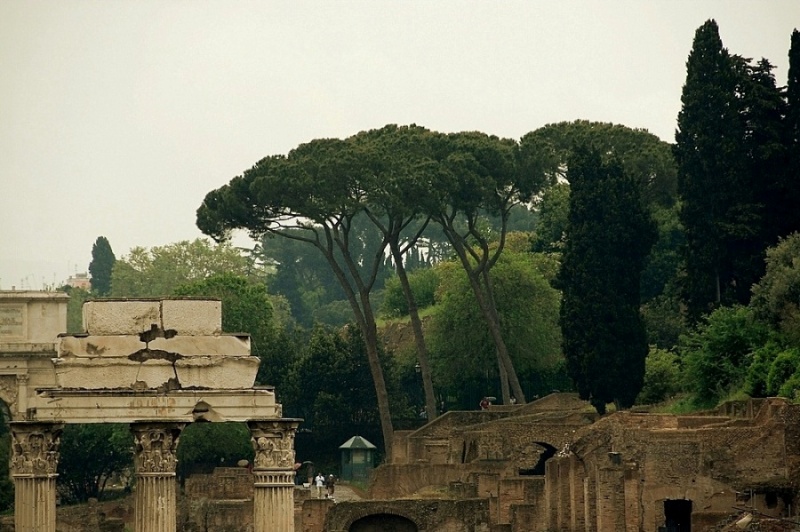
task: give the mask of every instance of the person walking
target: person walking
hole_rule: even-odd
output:
[[[320,471],[315,478],[316,498],[322,498],[322,494],[323,488],[325,484],[325,478],[324,476]]]
[[[332,499],[334,498],[335,484],[336,480],[334,474],[329,474],[325,482],[327,488],[327,492],[326,497]]]

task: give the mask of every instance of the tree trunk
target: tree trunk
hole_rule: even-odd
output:
[[[402,256],[397,248],[393,245],[391,250],[394,259],[399,280],[408,304],[408,308],[417,352],[417,359],[419,363],[425,398],[426,411],[429,420],[433,420],[438,416],[438,412],[434,390],[432,382],[432,377],[424,335],[415,299],[410,287],[407,275],[402,260]]]
[[[468,275],[469,279],[480,308],[487,322],[491,335],[496,347],[496,353],[498,360],[498,364],[507,372],[509,383],[514,394],[520,404],[524,404],[526,402],[524,393],[519,382],[500,329],[499,320],[497,315],[496,308],[490,307],[487,301],[491,294],[487,295],[482,288],[477,274],[469,270]]]
[[[385,457],[384,461],[387,463],[392,463],[393,433],[393,427],[388,395],[382,369],[378,355],[377,342],[377,331],[374,319],[370,316],[367,320],[367,326],[361,330],[365,340],[369,365],[375,387],[379,414],[384,441]]]
[[[499,373],[501,380],[501,388],[503,395],[504,404],[510,404],[509,382],[510,377],[517,380],[517,376],[503,339],[500,328],[499,317],[497,313],[497,307],[490,276],[488,271],[485,267],[481,273],[485,288],[486,296],[486,306],[493,319],[496,324],[497,332],[500,337],[506,360],[504,360],[503,354],[498,347],[496,350],[496,354],[500,363]],[[521,387],[517,381],[516,388],[522,393]],[[524,395],[519,401],[525,402]],[[476,283],[480,288],[480,280]]]
[[[503,404],[507,405],[511,404],[510,400],[511,394],[510,394],[508,374],[503,365],[499,363],[499,375],[501,389],[501,393]],[[499,362],[499,356],[497,361]]]

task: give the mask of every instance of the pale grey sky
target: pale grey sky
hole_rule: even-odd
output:
[[[672,142],[687,59],[695,29],[710,17],[717,20],[723,42],[734,53],[773,61],[779,85],[785,84],[791,31],[800,25],[800,0],[477,1],[423,0],[394,1],[86,0],[0,0],[0,288],[39,288],[87,270],[96,237],[107,236],[118,259],[135,246],[151,247],[202,236],[195,226],[195,211],[207,192],[222,185],[266,155],[285,153],[300,143],[321,137],[342,137],[390,123],[415,123],[438,131],[478,130],[515,139],[548,123],[580,119],[611,122],[644,129]]]

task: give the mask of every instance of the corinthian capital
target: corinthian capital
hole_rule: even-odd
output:
[[[176,455],[179,436],[185,424],[169,423],[149,423],[147,424],[132,424],[131,429],[134,435],[135,447],[135,460],[137,473],[175,473],[177,459]]]
[[[11,423],[12,444],[12,455],[10,465],[12,475],[17,476],[25,475],[42,476],[56,475],[58,466],[60,438],[64,425],[44,423],[21,423]]]
[[[255,452],[254,469],[292,469],[295,461],[294,442],[295,431],[299,423],[295,420],[282,420],[256,421],[249,421],[248,426],[251,433],[251,443]]]

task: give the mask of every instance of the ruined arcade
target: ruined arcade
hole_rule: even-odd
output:
[[[168,532],[176,530],[176,452],[181,431],[190,422],[247,421],[255,454],[253,520],[255,532],[293,531],[294,435],[299,420],[284,419],[273,389],[254,387],[259,360],[251,355],[248,335],[221,333],[221,303],[217,300],[185,299],[143,300],[102,300],[86,302],[83,309],[84,334],[65,335],[67,296],[57,292],[0,292],[0,397],[8,408],[12,438],[11,474],[15,484],[15,529],[19,532],[55,532],[56,523],[56,478],[60,432],[66,423],[130,423],[135,452],[135,532]]]

